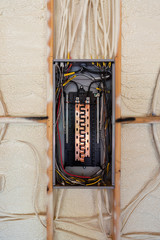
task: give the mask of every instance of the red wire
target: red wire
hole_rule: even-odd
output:
[[[62,150],[61,141],[59,129],[58,122],[57,123],[57,131],[59,140],[60,150],[61,164],[63,170],[67,175],[80,178],[91,178],[87,176],[81,176],[68,173],[65,169],[63,164],[62,155]],[[60,104],[60,99],[62,90],[60,93],[58,102],[57,115],[58,116]]]
[[[68,74],[70,67],[71,69],[72,64],[70,62],[69,68],[68,66],[67,72]]]

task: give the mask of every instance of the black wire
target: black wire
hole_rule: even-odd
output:
[[[70,82],[72,85],[72,83],[75,84],[77,89],[77,94],[79,92],[79,88],[77,83],[74,81],[72,79],[69,83],[69,84],[65,85],[64,88],[65,89],[69,86]]]
[[[89,94],[92,84],[99,83],[97,82],[102,82],[102,80],[95,80],[91,82],[88,88],[88,94]]]
[[[88,68],[84,66],[79,69],[77,70],[74,70],[75,73],[79,73],[80,71],[80,73],[87,72],[95,74],[111,74],[110,68],[109,70],[106,66],[106,68],[102,68],[102,69],[97,67],[98,69],[98,71]],[[71,71],[71,67],[69,72],[70,74]],[[90,76],[94,78],[94,76],[90,75]],[[65,73],[69,73],[67,72],[65,71]],[[96,67],[95,64],[94,67]]]
[[[106,69],[102,69],[104,70],[100,69],[98,70],[100,71],[93,70],[84,66],[83,65],[83,70],[87,71],[94,74],[106,74],[107,73]]]
[[[80,84],[82,83],[76,83],[79,84],[80,86],[83,85],[83,86],[88,88],[88,85]],[[89,89],[93,89],[96,90],[96,87],[92,87]],[[98,85],[97,86],[98,88]]]
[[[101,79],[95,80],[91,82],[88,88],[88,94],[90,91],[91,85],[98,82],[102,82],[103,84],[103,89],[106,89],[107,92],[106,86],[105,86],[104,82],[107,81],[111,80],[110,77],[111,76],[101,76]]]

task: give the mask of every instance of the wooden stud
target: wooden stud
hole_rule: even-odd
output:
[[[31,116],[11,116],[7,115],[9,116],[0,116],[0,123],[31,123],[29,124],[38,123],[45,123],[43,124],[47,123],[48,118],[47,116],[41,117],[43,116],[35,116],[37,117],[33,116],[35,117]]]
[[[51,101],[47,103],[47,114],[48,118],[47,125],[47,137],[49,144],[48,152],[47,153],[50,164],[47,170],[48,179],[49,179],[48,185],[47,187],[48,197],[47,216],[47,240],[53,240],[53,211],[52,207],[53,203],[52,199],[53,191],[53,172],[52,174],[53,167],[52,162],[53,152],[52,154],[53,148],[53,110],[52,112],[53,104],[53,100],[51,100]],[[53,16],[54,4],[54,0],[49,0],[47,4],[47,7],[50,14],[50,17],[48,21],[48,25],[50,29],[51,32],[50,37],[48,43],[48,45],[50,49],[50,51],[48,59],[48,67],[50,78],[49,87],[52,87],[53,85],[53,30]]]
[[[144,117],[130,117],[117,119],[117,121],[122,123],[123,124],[147,124],[156,123],[160,123],[160,116],[148,116]]]
[[[115,182],[114,197],[113,216],[113,240],[120,240],[120,192],[120,185],[121,165],[121,125],[120,123],[116,123],[115,130]],[[120,0],[120,24],[119,39],[118,46],[117,55],[115,59],[115,92],[116,98],[115,115],[116,119],[120,118],[121,116],[121,109],[118,103],[118,99],[120,98],[121,92],[121,20],[122,22],[121,9],[122,5]]]

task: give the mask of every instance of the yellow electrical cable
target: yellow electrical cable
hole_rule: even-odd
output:
[[[71,183],[66,180],[60,173],[57,169],[56,171],[63,180],[67,183],[71,185]],[[101,180],[103,179],[101,178],[100,177],[97,181],[92,183],[86,184],[88,186],[93,185],[97,183]],[[79,182],[83,182],[85,180],[81,179],[77,179],[73,178],[73,180],[75,180]],[[87,179],[91,181],[92,179],[92,181],[98,178],[99,177],[94,177],[96,178],[89,179]]]
[[[106,63],[104,62],[103,61],[103,66],[106,67]]]
[[[97,63],[97,65],[100,69],[101,68],[101,64],[99,63]]]
[[[84,182],[86,181],[82,179],[78,179],[74,177],[70,177],[74,180],[80,182]]]
[[[70,184],[59,172],[57,169],[56,171],[59,175],[66,183]]]
[[[99,88],[95,88],[97,89],[96,90],[101,91],[103,90]]]
[[[75,72],[72,72],[64,74],[64,77],[69,76],[75,74]]]
[[[66,181],[66,179],[62,176],[58,170],[56,170],[56,171],[62,179]]]
[[[100,176],[99,176],[92,178],[88,179],[88,181],[92,181],[98,179],[96,178],[100,178]]]
[[[94,65],[94,62],[92,62],[92,65]],[[91,54],[91,59],[93,59],[92,56]]]
[[[73,76],[69,79],[63,84],[63,87],[76,77],[76,75]]]
[[[70,59],[70,53],[68,51],[68,59]],[[69,65],[69,62],[67,62],[67,65]]]
[[[93,185],[97,183],[103,179],[101,178],[99,179],[95,182],[87,184],[85,185],[89,186]]]
[[[97,89],[95,90],[102,91],[102,89],[100,88],[95,88]],[[110,91],[105,91],[105,93],[110,93]]]
[[[109,69],[111,66],[111,62],[109,62],[108,65]]]
[[[88,179],[88,181],[92,181],[97,179],[98,178],[100,177],[98,175],[97,177]],[[72,178],[75,180],[81,182],[86,182],[82,179]]]

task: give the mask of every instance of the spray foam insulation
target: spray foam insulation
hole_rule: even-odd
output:
[[[0,72],[1,76],[0,83],[0,88],[2,92],[10,115],[45,115],[46,111],[46,87],[47,63],[46,59],[47,53],[47,10],[46,1],[40,0],[33,2],[32,0],[26,1],[25,0],[19,1],[2,0],[0,3],[0,51],[1,55],[0,60]]]
[[[46,1],[42,0],[33,1],[29,0],[0,0],[0,7],[0,90],[2,91],[7,108],[10,115],[44,115],[46,111],[47,60],[47,12]],[[122,94],[119,100],[123,116],[141,116],[149,114],[152,96],[159,67],[160,49],[159,37],[160,5],[160,0],[122,0]],[[123,125],[122,130],[122,165],[121,194],[122,224],[121,239],[159,239],[159,203],[160,199],[159,176],[157,172],[159,165],[158,159],[149,125]],[[15,240],[25,239],[30,240],[37,239],[42,240],[46,239],[46,230],[40,223],[34,212],[32,199],[36,175],[36,169],[33,154],[27,145],[23,146],[19,143],[10,142],[0,145],[0,212],[1,217],[5,216],[6,221],[1,221],[0,230],[0,239]],[[111,211],[112,193],[106,191],[90,190],[55,190],[54,195],[54,239],[95,240],[107,239],[111,234]],[[45,221],[46,203],[46,178],[45,171],[47,163],[46,150],[46,129],[44,125],[30,125],[10,124],[4,139],[18,139],[32,143],[37,149],[41,159],[40,176],[37,199],[38,211],[42,220]],[[158,124],[158,135],[160,140],[160,128]],[[75,46],[75,56],[78,51]],[[93,51],[96,55],[96,51],[93,46]]]
[[[135,1],[131,1],[123,0],[122,3],[122,79],[121,100],[122,116],[143,116],[147,115],[151,113],[151,104],[153,91],[156,83],[157,76],[160,66],[160,50],[159,52],[160,44],[159,40],[160,38],[160,27],[159,23],[160,17],[160,3],[158,0],[150,1],[152,0],[141,1],[137,0]],[[159,108],[159,114],[160,112],[160,98],[159,96],[157,108]]]

